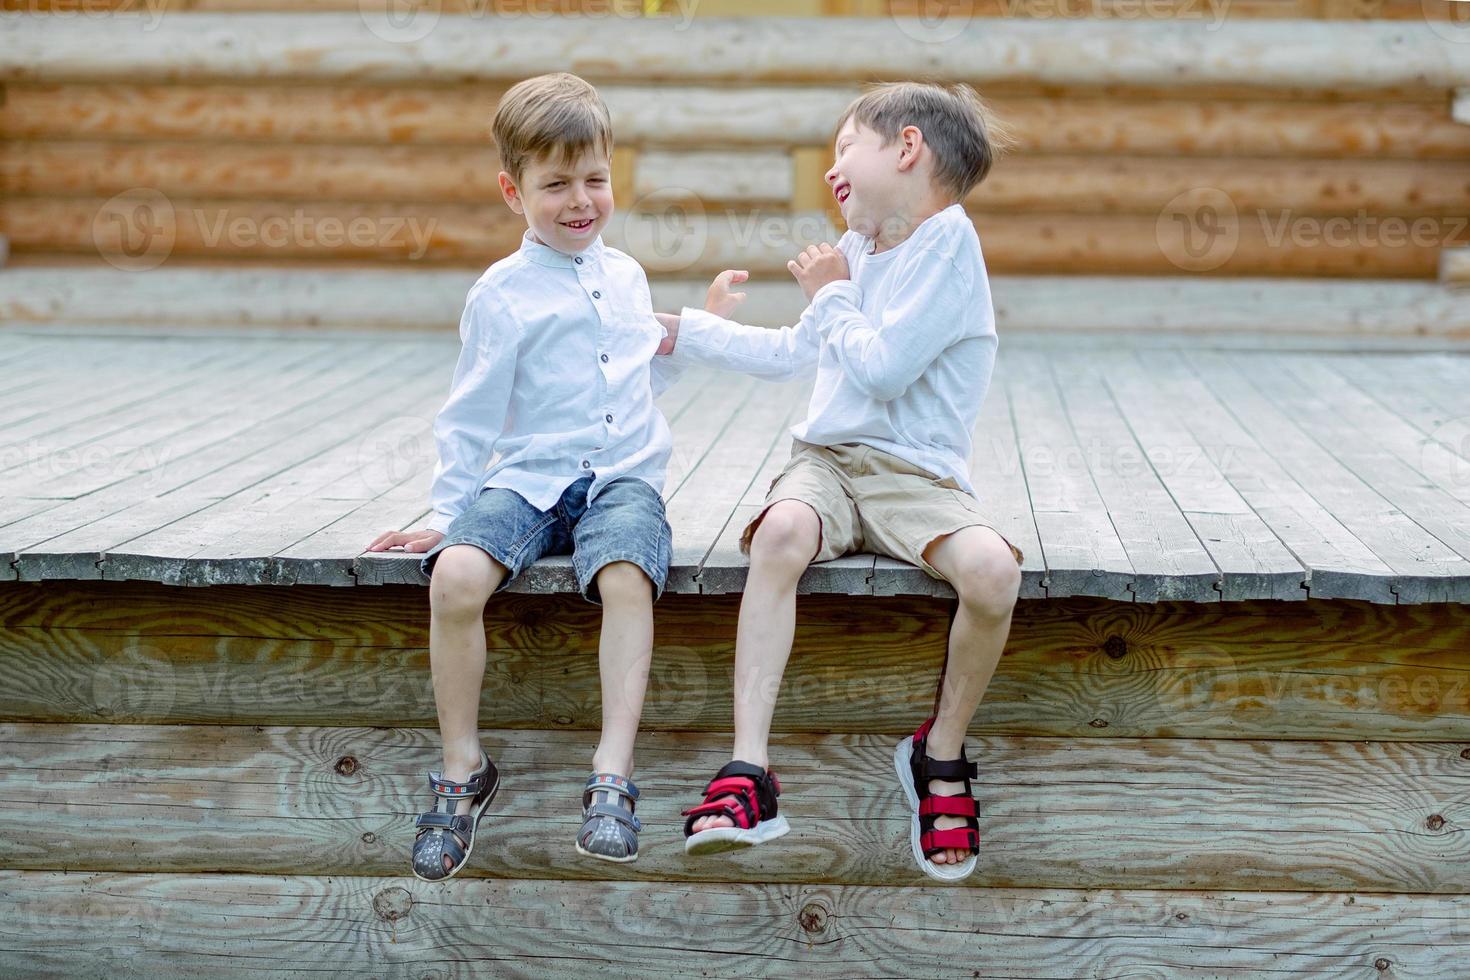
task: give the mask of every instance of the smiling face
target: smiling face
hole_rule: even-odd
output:
[[[554,156],[540,158],[527,164],[518,182],[503,172],[499,175],[501,189],[508,205],[517,213],[525,216],[529,229],[536,240],[563,253],[573,254],[584,250],[594,241],[609,221],[614,209],[609,158],[604,152],[586,151],[570,162]]]
[[[843,125],[835,140],[835,161],[825,178],[837,201],[845,222],[852,231],[874,239],[880,227],[894,212],[899,190],[898,186],[903,143],[897,139],[885,147],[879,133],[849,118]]]

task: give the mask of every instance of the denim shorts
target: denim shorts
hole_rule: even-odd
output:
[[[484,488],[474,502],[450,524],[442,541],[426,553],[420,564],[424,575],[430,577],[437,553],[454,544],[470,544],[480,548],[510,571],[496,591],[504,590],[526,568],[545,555],[570,555],[581,594],[590,602],[601,604],[595,580],[602,567],[622,560],[638,566],[653,583],[655,600],[662,594],[671,560],[672,534],[660,495],[645,481],[630,477],[619,478],[606,485],[589,506],[586,498],[594,477],[586,475],[570,485],[549,511],[540,511],[512,489]]]

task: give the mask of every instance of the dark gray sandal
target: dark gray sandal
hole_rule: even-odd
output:
[[[498,789],[499,777],[496,768],[482,750],[482,765],[462,783],[446,780],[438,771],[430,771],[428,775],[431,788],[436,797],[434,809],[420,815],[416,821],[417,832],[412,851],[412,869],[415,876],[424,881],[440,881],[454,876],[465,866],[471,854],[478,825]],[[455,814],[456,804],[468,797],[472,801],[469,813]],[[443,858],[447,855],[452,859],[451,867],[446,871]]]
[[[609,773],[594,773],[587,781],[583,794],[584,822],[577,836],[576,851],[583,855],[620,863],[636,861],[641,823],[633,811],[639,795],[639,789],[627,778]],[[603,796],[603,802],[593,802],[599,793]]]

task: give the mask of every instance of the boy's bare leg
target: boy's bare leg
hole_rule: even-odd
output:
[[[928,735],[927,750],[931,759],[957,759],[962,751],[965,733],[984,695],[1003,652],[1021,580],[1020,569],[1009,547],[998,533],[989,527],[972,526],[935,540],[926,550],[925,558],[952,584],[959,598],[959,607],[950,631],[946,665],[937,718]],[[930,780],[929,792],[944,795],[963,793],[965,784]],[[951,848],[932,857],[935,864],[958,863],[966,859],[969,853]],[[962,818],[942,816],[936,819],[936,829],[965,826]]]
[[[768,767],[768,741],[775,704],[794,638],[797,582],[818,550],[821,524],[813,508],[795,500],[781,500],[770,506],[751,541],[749,574],[738,617],[734,685],[734,714],[735,734],[733,758],[764,768]],[[693,832],[734,825],[727,816],[704,816],[693,824]]]
[[[631,778],[635,743],[650,670],[653,639],[653,583],[638,566],[630,562],[618,561],[605,566],[596,575],[603,612],[599,649],[599,661],[603,708],[601,738],[594,755],[593,766],[595,772],[608,772]]]
[[[443,748],[443,777],[461,783],[479,766],[481,749],[478,734],[478,711],[486,659],[486,649],[483,613],[488,599],[509,571],[474,545],[452,545],[438,553],[430,580],[431,619],[430,624],[430,656],[433,686]],[[456,803],[456,813],[467,813],[472,801],[467,798]],[[453,862],[445,855],[446,870]]]

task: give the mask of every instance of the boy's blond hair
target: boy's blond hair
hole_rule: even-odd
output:
[[[518,183],[528,165],[549,157],[562,164],[569,164],[586,151],[599,151],[610,159],[613,146],[611,121],[607,107],[593,86],[576,75],[565,73],[552,73],[526,79],[511,87],[500,101],[492,121],[492,133],[504,170]]]
[[[933,180],[957,201],[962,199],[987,176],[1000,152],[1012,144],[1010,137],[975,90],[965,83],[943,84],[910,81],[877,85],[853,101],[835,125],[834,137],[850,119],[877,133],[888,146],[906,126],[917,126],[934,156]]]

